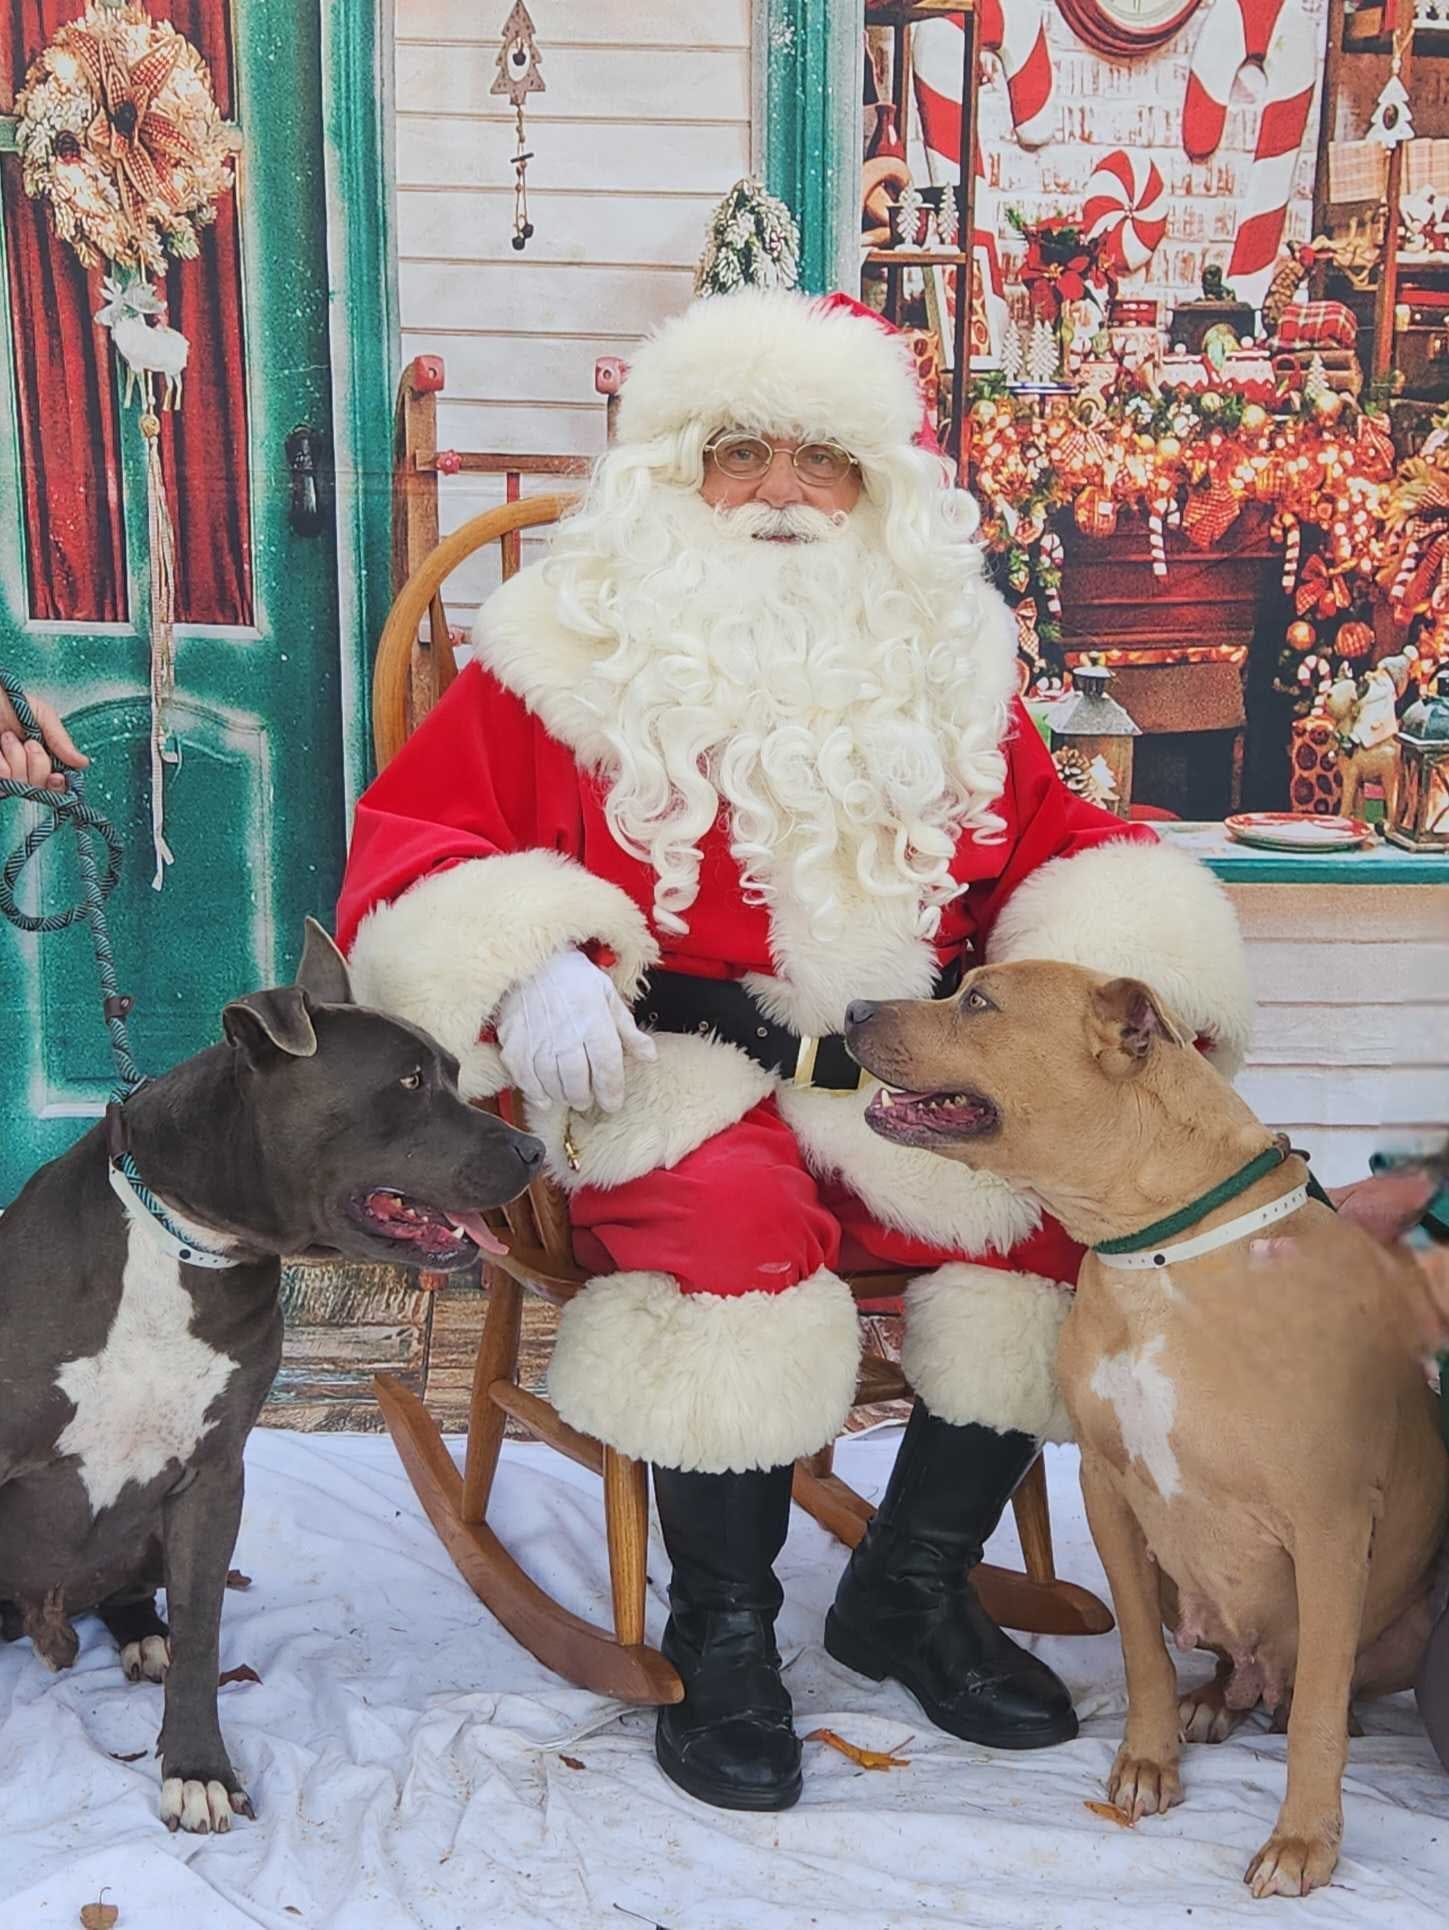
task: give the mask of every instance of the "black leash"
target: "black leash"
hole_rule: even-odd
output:
[[[14,798],[36,806],[46,815],[35,822],[0,870],[0,913],[18,930],[41,935],[66,929],[84,919],[89,926],[101,991],[103,1013],[117,1073],[114,1099],[121,1103],[145,1082],[131,1050],[127,1022],[135,1001],[119,991],[104,905],[119,880],[123,856],[120,838],[108,820],[85,800],[83,776],[64,769],[65,789],[54,789],[0,777],[0,800]],[[73,831],[83,887],[82,902],[48,915],[29,915],[17,904],[16,885],[26,868],[56,833],[64,828]],[[27,740],[42,741],[39,726],[22,689],[1,671],[0,682]],[[105,871],[100,866],[98,841],[105,849]]]

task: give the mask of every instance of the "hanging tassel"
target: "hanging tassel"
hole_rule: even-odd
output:
[[[158,892],[163,888],[165,869],[175,860],[164,834],[164,765],[180,762],[175,752],[167,754],[168,708],[175,691],[175,642],[174,638],[176,563],[175,534],[167,500],[159,445],[160,419],[148,409],[138,422],[146,449],[149,573],[151,731],[150,735],[151,815],[155,869],[151,887]]]

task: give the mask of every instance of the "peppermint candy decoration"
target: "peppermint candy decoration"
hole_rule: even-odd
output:
[[[1166,234],[1168,197],[1164,178],[1152,157],[1117,149],[1101,160],[1088,182],[1082,222],[1088,239],[1104,239],[1108,256],[1119,270],[1128,273],[1145,266]]]

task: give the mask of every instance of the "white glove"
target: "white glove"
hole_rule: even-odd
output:
[[[624,1103],[624,1052],[642,1059],[656,1058],[655,1040],[640,1030],[608,975],[576,949],[560,951],[526,981],[510,990],[499,1004],[496,1030],[500,1053],[509,1076],[529,1100],[543,1105],[561,1102],[578,1111],[596,1104],[606,1112],[617,1112]]]

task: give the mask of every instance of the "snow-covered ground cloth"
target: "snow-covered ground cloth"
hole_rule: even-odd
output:
[[[222,1666],[251,1665],[263,1680],[222,1690],[222,1726],[259,1815],[222,1838],[169,1837],[156,1817],[159,1688],[125,1684],[104,1631],[88,1622],[77,1667],[58,1678],[44,1673],[25,1642],[0,1651],[0,1927],[77,1926],[79,1909],[107,1885],[123,1930],[322,1930],[554,1930],[915,1930],[940,1924],[1022,1930],[1212,1930],[1232,1922],[1441,1930],[1449,1887],[1449,1787],[1405,1699],[1365,1711],[1367,1736],[1351,1745],[1344,1854],[1333,1887],[1304,1902],[1251,1902],[1240,1876],[1271,1825],[1283,1786],[1285,1744],[1253,1723],[1227,1745],[1188,1752],[1186,1806],[1129,1832],[1091,1814],[1121,1732],[1124,1696],[1116,1637],[1042,1644],[1075,1693],[1085,1726],[1076,1744],[1035,1755],[990,1754],[933,1732],[903,1690],[866,1684],[828,1661],[818,1639],[842,1553],[798,1511],[783,1567],[788,1598],[780,1633],[802,1732],[826,1725],[866,1748],[902,1748],[910,1767],[868,1774],[822,1744],[808,1744],[805,1800],[783,1817],[734,1816],[693,1804],[656,1772],[648,1713],[615,1711],[552,1678],[494,1624],[460,1580],[422,1515],[386,1439],[256,1433],[250,1446],[248,1502],[237,1559],[253,1586],[226,1596]],[[500,1475],[497,1526],[527,1567],[581,1614],[609,1618],[597,1483],[555,1455],[510,1446]],[[1050,1470],[1059,1567],[1074,1579],[1101,1586],[1068,1454],[1054,1454]],[[872,1496],[883,1487],[896,1441],[891,1434],[844,1446],[841,1470]],[[664,1558],[655,1544],[650,1637],[662,1627]],[[1009,1529],[994,1552],[1016,1558]]]

